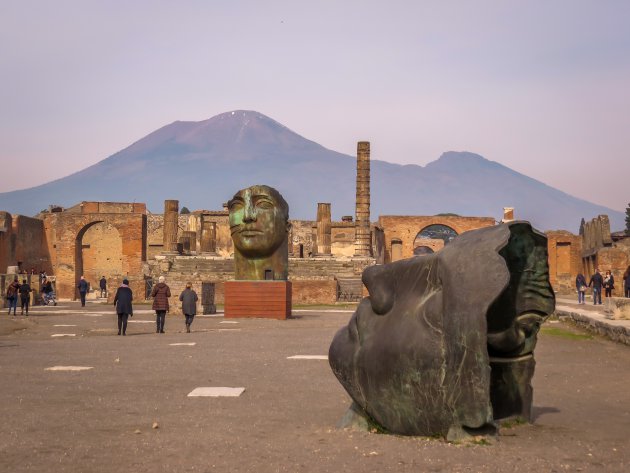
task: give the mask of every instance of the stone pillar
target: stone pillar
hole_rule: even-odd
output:
[[[356,215],[355,219],[356,223],[355,238],[355,256],[370,256],[371,252],[370,217],[370,142],[358,142],[357,149],[357,165],[356,188]]]
[[[316,255],[321,256],[331,256],[331,233],[332,229],[331,214],[331,203],[318,203],[317,212],[317,221],[316,226],[317,230],[316,235],[316,240],[317,244],[316,249]]]
[[[200,249],[201,253],[208,254],[216,254],[216,222],[208,220],[202,217],[201,230]]]
[[[192,231],[188,230],[189,231],[184,231],[183,234],[182,238],[184,242],[184,246],[186,247],[187,246],[190,252],[192,252],[196,253],[197,251],[196,239],[197,235],[196,231]]]
[[[178,200],[165,200],[163,234],[163,251],[166,253],[170,253],[174,254],[177,253],[178,229],[179,204]]]

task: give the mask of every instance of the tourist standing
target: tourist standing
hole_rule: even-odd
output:
[[[85,280],[84,276],[81,276],[78,284],[77,287],[79,291],[81,303],[81,307],[85,307],[86,299],[86,295],[88,291],[89,287],[89,283]]]
[[[585,303],[585,299],[586,285],[587,285],[585,277],[582,273],[579,273],[576,278],[576,282],[575,282],[578,295],[578,304],[583,304]]]
[[[164,333],[165,318],[166,314],[169,310],[169,302],[168,298],[171,297],[170,287],[165,282],[164,276],[160,276],[158,280],[159,281],[157,285],[155,285],[151,293],[151,297],[154,299],[152,309],[156,311],[156,324],[157,326],[156,333]]]
[[[600,272],[599,267],[591,278],[589,282],[589,287],[593,286],[593,297],[594,305],[598,304],[602,304],[601,292],[603,284],[603,278]]]
[[[28,283],[26,279],[24,279],[22,284],[19,288],[19,292],[21,301],[21,315],[25,315],[28,316],[29,306],[30,299],[32,290],[31,286]]]
[[[104,275],[103,275],[99,282],[99,285],[101,293],[101,297],[107,297],[107,281]]]
[[[122,335],[125,336],[128,322],[128,317],[133,316],[133,311],[132,304],[133,296],[131,288],[129,288],[129,280],[124,279],[121,286],[117,290],[113,301],[118,317],[118,335]]]
[[[614,289],[614,277],[609,269],[608,271],[607,269],[604,279],[604,284],[605,294],[606,298],[610,298],[612,296],[612,292]]]
[[[198,300],[198,297],[196,293],[192,288],[192,285],[189,281],[186,285],[186,289],[180,294],[179,299],[182,303],[182,310],[185,317],[186,330],[189,334],[191,331],[190,327],[196,314],[196,304]]]
[[[11,313],[11,309],[13,308],[13,315],[16,316],[17,299],[18,295],[19,285],[17,275],[14,280],[7,288],[6,292],[6,296],[8,303],[9,308],[8,315],[12,314]]]

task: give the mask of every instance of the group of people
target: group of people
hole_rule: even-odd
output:
[[[603,277],[599,268],[597,268],[587,285],[585,276],[581,273],[578,274],[575,281],[579,304],[585,304],[585,294],[588,288],[592,287],[593,305],[602,304],[602,289],[604,290],[606,298],[612,297],[613,290],[615,289],[615,280],[613,274],[608,269]],[[623,276],[624,294],[625,298],[630,298],[630,265],[626,270]]]
[[[21,315],[25,315],[28,316],[29,307],[32,289],[25,278],[20,285],[17,275],[11,284],[7,287],[6,296],[8,303],[8,314],[11,315],[11,309],[13,309],[13,315],[17,315],[16,313],[18,297],[20,299],[21,305]]]
[[[17,315],[17,310],[18,300],[20,301],[21,315],[29,316],[29,308],[31,300],[31,293],[34,292],[27,279],[23,279],[21,284],[19,283],[18,276],[15,276],[13,280],[6,289],[6,296],[8,308],[8,314],[10,315],[13,309],[13,316]],[[52,282],[47,277],[40,281],[41,300],[42,304],[47,304],[51,297],[54,299],[54,290],[52,286]]]
[[[124,279],[121,286],[117,289],[113,302],[116,308],[116,312],[118,317],[118,335],[126,335],[128,318],[133,316],[133,309],[132,305],[133,297],[133,293],[129,285],[129,281]],[[169,299],[171,295],[170,287],[166,284],[164,276],[159,276],[158,283],[153,288],[151,292],[151,296],[153,300],[152,310],[156,311],[156,333],[164,334],[164,332],[166,314],[169,310]],[[192,288],[190,281],[180,295],[178,300],[182,302],[182,310],[185,316],[186,332],[190,333],[194,317],[196,314],[196,308],[198,297],[196,293]]]

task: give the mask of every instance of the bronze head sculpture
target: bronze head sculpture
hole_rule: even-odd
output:
[[[364,417],[389,432],[407,435],[443,435],[452,440],[493,430],[496,420],[516,416],[530,421],[533,394],[531,385],[535,364],[533,353],[540,324],[555,310],[555,297],[549,281],[546,236],[533,229],[528,222],[513,222],[464,233],[438,253],[367,268],[362,278],[371,295],[362,301],[347,327],[337,333],[330,347],[329,358],[332,370],[353,400],[352,415]]]
[[[290,227],[288,220],[289,214],[289,206],[280,193],[274,188],[264,185],[255,185],[238,191],[228,203],[230,230],[235,249],[235,280],[287,280],[288,272],[288,234]]]

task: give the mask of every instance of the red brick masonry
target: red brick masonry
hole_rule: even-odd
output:
[[[287,319],[291,313],[292,284],[288,281],[227,281],[224,284],[225,300],[224,304],[225,318],[256,318]]]

